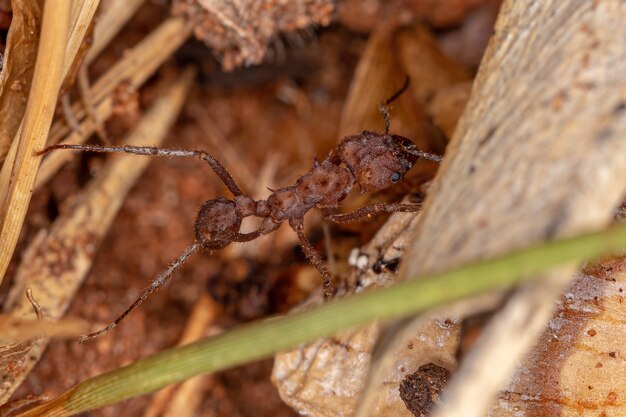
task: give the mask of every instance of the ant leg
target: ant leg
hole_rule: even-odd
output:
[[[238,233],[233,237],[232,241],[237,242],[246,242],[251,241],[261,236],[261,234],[258,230],[253,232],[247,233]]]
[[[317,250],[312,245],[304,233],[303,228],[303,221],[290,220],[289,224],[296,233],[299,239],[302,248],[306,257],[312,265],[316,267],[316,268],[322,276],[323,280],[323,289],[324,299],[327,300],[331,299],[335,292],[335,287],[332,280],[332,276],[327,268],[326,264]]]
[[[381,213],[410,212],[417,212],[422,208],[422,204],[418,203],[379,203],[360,208],[350,213],[344,214],[334,214],[323,210],[322,213],[325,219],[337,223],[345,223],[361,221],[373,215]]]
[[[129,307],[115,320],[104,328],[98,331],[81,336],[80,341],[81,343],[85,341],[99,336],[108,332],[114,328],[132,311],[148,298],[149,295],[164,285],[185,262],[189,257],[201,247],[200,243],[196,242],[191,245],[182,253],[180,257],[170,264],[168,268],[164,271],[152,282],[150,286],[144,289],[137,300]]]
[[[36,155],[42,155],[56,149],[67,149],[92,152],[113,153],[117,152],[128,153],[139,155],[154,156],[191,157],[195,157],[206,162],[223,182],[233,195],[238,196],[243,194],[230,174],[218,161],[205,151],[169,149],[147,146],[129,146],[131,145],[119,146],[85,145],[74,144],[55,144],[47,147],[40,151],[36,152]]]
[[[390,133],[390,122],[389,109],[389,105],[398,98],[401,94],[405,92],[408,87],[410,79],[407,75],[403,84],[401,88],[383,103],[379,105],[379,111],[384,119],[385,123],[385,133],[388,134]]]

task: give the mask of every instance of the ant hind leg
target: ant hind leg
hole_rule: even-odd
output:
[[[129,307],[115,320],[104,328],[98,331],[81,336],[79,341],[82,342],[97,337],[108,332],[114,328],[132,312],[137,307],[147,299],[149,295],[167,283],[171,279],[173,275],[186,261],[191,255],[199,249],[201,245],[197,242],[195,242],[186,249],[175,261],[170,264],[168,268],[164,271],[152,282],[150,286],[145,288],[141,293],[138,299]]]

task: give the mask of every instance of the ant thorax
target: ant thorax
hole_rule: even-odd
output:
[[[298,179],[294,185],[277,190],[269,197],[267,201],[270,208],[272,220],[278,222],[290,219],[301,218],[311,209],[315,207],[336,207],[340,201],[346,198],[354,185],[355,181],[354,177],[349,169],[337,165],[338,159],[331,155],[321,162],[314,160],[313,166],[310,171]]]

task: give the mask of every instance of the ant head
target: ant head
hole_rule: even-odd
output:
[[[199,211],[195,223],[195,230],[196,240],[201,244],[204,249],[211,250],[215,250],[223,248],[233,241],[234,236],[239,232],[242,220],[236,211],[236,206],[234,202],[224,197],[222,197],[205,202]]]
[[[360,134],[345,138],[339,146],[339,157],[348,167],[355,177],[362,191],[369,192],[380,190],[388,187],[400,181],[411,168],[419,157],[409,152],[415,148],[414,144],[407,138],[401,136],[372,131],[365,131]]]

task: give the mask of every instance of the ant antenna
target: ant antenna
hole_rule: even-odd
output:
[[[410,83],[410,79],[409,76],[406,76],[402,87],[383,103],[379,105],[379,111],[383,117],[385,121],[385,133],[388,134],[390,133],[390,122],[389,109],[389,105],[394,101],[402,94],[406,91]]]
[[[108,332],[117,326],[120,322],[124,320],[129,313],[145,301],[149,295],[164,285],[171,279],[173,275],[186,261],[191,255],[199,249],[201,245],[199,242],[195,242],[186,249],[175,261],[170,264],[168,268],[164,271],[152,282],[150,286],[144,289],[137,300],[120,315],[117,319],[101,330],[81,336],[79,341],[82,343],[88,340],[99,336]]]
[[[410,149],[406,147],[403,147],[403,150],[407,153],[418,156],[418,157],[435,162],[440,163],[443,161],[443,157],[438,155],[425,152],[415,149]]]

